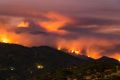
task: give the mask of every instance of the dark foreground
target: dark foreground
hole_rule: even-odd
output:
[[[103,57],[97,60],[92,59],[82,55],[78,58],[61,51],[56,50],[56,49],[45,46],[38,47],[34,47],[30,48],[18,45],[12,44],[6,44],[0,43],[0,80],[120,80],[120,65],[119,61],[116,60],[111,58],[105,57]]]

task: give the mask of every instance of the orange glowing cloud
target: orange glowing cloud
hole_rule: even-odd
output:
[[[37,19],[33,19],[32,22],[36,24],[35,26],[33,25],[31,29],[30,26],[33,24],[29,22],[30,21],[25,21],[25,19],[23,18],[12,18],[11,23],[6,25],[0,24],[0,42],[9,43],[13,43],[22,45],[27,46],[36,46],[45,45],[55,46],[59,49],[57,50],[63,50],[68,52],[72,54],[79,55],[87,55],[89,57],[96,59],[101,57],[105,55],[101,52],[103,52],[105,51],[96,47],[108,47],[108,48],[118,44],[120,44],[120,42],[113,39],[99,38],[93,35],[92,37],[90,36],[79,36],[82,34],[76,34],[77,37],[74,38],[74,36],[71,37],[71,34],[75,34],[74,33],[66,31],[60,29],[68,24],[72,24],[73,23],[73,19],[72,21],[71,18],[68,17],[60,14],[58,13],[50,12],[46,14],[42,14],[46,19],[41,20]],[[107,53],[107,56],[114,58],[118,60],[120,60],[120,56],[119,53],[115,53],[111,54]],[[49,33],[53,36],[45,35],[47,34],[43,35],[43,34],[44,32],[49,34]],[[34,32],[38,31],[39,34],[33,34],[32,31]],[[21,33],[17,33],[17,29],[21,30]],[[84,48],[86,51],[85,53],[81,51],[83,51]],[[54,33],[55,35],[55,36],[51,34]],[[69,34],[64,34],[67,32]],[[40,33],[41,30],[43,33]],[[57,34],[62,34],[62,36],[60,35]],[[38,29],[40,29],[40,31],[39,31]],[[26,33],[24,32],[25,30],[26,32]],[[41,27],[43,28],[39,28],[40,27]],[[20,29],[23,28],[25,29]],[[19,28],[20,27],[22,28]],[[33,31],[34,30],[36,31]]]
[[[17,26],[18,27],[26,27],[24,28],[29,27],[29,23],[25,21],[20,22]]]
[[[46,21],[39,21],[39,25],[46,29],[47,31],[52,32],[57,32],[60,30],[58,29],[70,23],[72,23],[72,20],[70,18],[60,14],[58,13],[50,12],[46,14],[43,15],[47,18],[49,19]]]

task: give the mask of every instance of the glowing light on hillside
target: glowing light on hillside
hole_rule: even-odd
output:
[[[79,55],[81,53],[79,52],[81,51],[77,50],[72,49],[74,50],[69,50],[69,52],[74,54]]]
[[[5,38],[4,37],[1,41],[4,43],[9,43],[9,39]]]
[[[29,23],[24,21],[20,23],[16,26],[19,27],[29,27]]]
[[[77,55],[81,54],[81,51],[77,49],[68,49],[67,52]]]
[[[79,51],[75,51],[74,50],[75,54],[80,54],[80,52]]]
[[[102,57],[103,56],[100,51],[93,48],[87,48],[86,51],[86,56],[90,57],[94,59],[97,59]]]
[[[119,60],[120,62],[120,59],[118,59]]]
[[[98,59],[99,58],[103,56],[99,53],[95,52],[88,52],[86,56],[90,57],[94,59]]]
[[[61,47],[56,48],[59,50],[61,50]]]
[[[7,43],[11,43],[10,39],[9,38],[5,36],[1,36],[0,38],[0,42]]]
[[[117,59],[119,62],[120,60],[120,53],[114,53],[111,55],[108,56],[115,59]]]
[[[16,69],[14,67],[10,67],[11,72],[12,71]]]
[[[57,50],[65,50],[67,52],[74,54],[79,55],[81,51],[77,49],[72,49],[74,48],[69,49],[63,48],[59,46],[58,48],[57,46]]]
[[[37,64],[37,68],[39,69],[43,69],[45,67],[43,65],[39,64]]]

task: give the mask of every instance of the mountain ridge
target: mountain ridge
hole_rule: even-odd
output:
[[[115,67],[120,65],[120,63],[114,59],[106,57],[103,57],[96,60],[94,59],[92,59],[84,55],[75,56],[71,55],[70,54],[63,51],[58,50],[54,48],[46,46],[34,47],[27,47],[15,44],[12,44],[0,43],[0,80],[5,80],[11,76],[13,76],[17,79],[15,80],[32,80],[34,79],[30,77],[31,75],[36,77],[39,76],[43,79],[39,79],[41,80],[51,80],[53,79],[45,79],[46,77],[46,75],[51,77],[54,78],[56,77],[59,80],[59,78],[59,77],[55,75],[58,75],[64,77],[63,73],[67,75],[72,75],[68,73],[72,73],[75,75],[79,74],[78,72],[82,73],[84,75],[86,72],[91,70],[92,73],[94,69],[95,70],[99,72],[102,72],[108,69],[114,69]],[[60,79],[60,80],[64,80],[62,79]],[[76,73],[73,72],[75,71]]]
[[[73,57],[72,56],[76,58],[83,59],[83,60],[89,61],[90,60],[90,61],[95,61],[96,60],[96,61],[103,60],[103,59],[109,59],[110,60],[110,59],[115,61],[119,61],[113,58],[111,58],[106,56],[103,56],[97,59],[94,59],[85,55],[71,55],[72,54],[65,51],[62,51],[62,50],[57,50],[57,48],[49,47],[49,46],[33,46],[33,47],[26,47],[26,46],[23,46],[18,44],[11,44],[11,43],[0,43],[0,51],[1,49],[7,49],[8,51],[13,49],[14,50],[14,49],[19,49],[20,47],[21,49],[29,49],[30,51],[32,50],[35,50],[36,49],[36,50],[45,50],[45,49],[52,50],[58,52],[58,53],[63,53]],[[30,50],[30,49],[32,49]],[[9,49],[10,48],[10,49]]]

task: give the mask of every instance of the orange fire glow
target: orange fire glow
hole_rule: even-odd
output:
[[[3,34],[1,35],[0,36],[0,42],[7,43],[11,43],[11,42],[10,38],[6,35],[8,34]]]
[[[57,49],[60,50],[61,50],[61,49],[60,45]]]
[[[76,44],[75,42],[71,42],[70,46],[69,44],[68,46],[67,43],[63,41],[59,41],[58,44],[59,45],[57,49],[60,50],[64,50],[68,52],[73,54],[80,55],[81,53],[82,48],[78,45],[80,44]]]
[[[50,12],[47,14],[45,14],[45,17],[49,18],[51,20],[45,21],[41,21],[39,22],[40,26],[41,26],[47,30],[48,31],[53,32],[57,32],[60,30],[58,29],[66,25],[67,24],[72,22],[73,21],[69,18],[58,13]]]
[[[58,50],[64,50],[68,52],[74,54],[78,55],[82,54],[80,55],[85,55],[92,58],[97,59],[103,56],[105,56],[104,54],[103,51],[104,53],[104,48],[108,48],[113,46],[115,44],[110,42],[111,41],[106,40],[102,39],[104,40],[99,40],[99,41],[98,43],[97,39],[93,39],[89,38],[90,39],[84,38],[83,39],[79,39],[71,40],[67,41],[69,40],[61,39],[57,41],[59,42],[56,43],[58,47]],[[108,54],[106,56],[114,58],[115,59],[120,60],[120,54],[119,54],[111,53],[115,55],[110,56],[110,54],[109,53],[105,53]],[[103,49],[99,48],[99,46],[103,47]],[[85,51],[87,52],[83,52],[84,49],[87,49]],[[96,45],[98,46],[93,46]],[[88,41],[89,39],[89,43]]]
[[[18,44],[26,46],[30,46],[30,41],[27,41],[23,39],[28,37],[28,35],[21,34],[21,35],[13,33],[15,32],[10,32],[5,30],[1,28],[0,31],[0,42],[5,43],[11,43]]]
[[[82,48],[79,48],[79,49],[72,46],[67,47],[69,46],[60,47],[59,45],[58,50],[64,50],[69,53],[77,55],[79,55],[83,54],[81,55],[85,54],[81,52],[82,50]],[[94,59],[97,59],[105,55],[101,54],[101,52],[94,49],[88,48],[86,51],[85,55]],[[111,58],[113,58],[119,61],[120,61],[120,53],[115,53],[111,54],[106,55]]]
[[[80,55],[80,53],[81,55],[80,50],[76,49],[69,49],[68,52],[76,55]]]
[[[30,43],[31,40],[30,38],[30,42],[29,40],[25,41],[27,40],[23,40],[27,37],[28,37],[28,35],[24,36],[26,35],[20,36],[19,35],[9,32],[0,30],[1,31],[0,34],[0,42],[7,43],[12,43],[19,44],[27,46],[29,46],[31,42]],[[57,49],[60,50],[64,50],[72,54],[78,55],[83,54],[85,53],[83,53],[81,52],[83,48],[82,42],[81,44],[77,42],[71,41],[70,42],[67,46],[67,43],[65,41],[61,41],[63,42],[59,41],[59,45]],[[103,56],[105,55],[102,55],[100,51],[96,50],[93,48],[94,49],[88,48],[85,54],[85,55],[92,58],[97,59]],[[108,53],[108,57],[110,57],[116,59],[120,61],[120,54],[118,53],[114,53],[110,55]]]
[[[18,27],[29,27],[29,23],[24,21],[20,22],[17,26]]]
[[[111,55],[108,56],[115,59],[116,59],[120,61],[120,53],[115,53]]]
[[[4,37],[3,39],[2,37],[0,41],[4,43],[10,43],[10,40],[8,38]]]
[[[89,52],[88,51],[87,56],[93,58],[93,59],[97,59],[103,56],[99,53],[95,52]]]
[[[69,53],[77,55],[82,55],[80,54],[84,55],[84,54],[89,57],[96,59],[100,58],[101,57],[103,56],[98,52],[93,51],[95,50],[91,51],[86,51],[86,53],[82,53],[81,50],[82,52],[82,48],[78,49],[77,47],[77,49],[73,48],[69,48],[65,49],[65,48],[58,47],[58,50],[64,50],[64,48],[66,52],[67,51]]]
[[[71,40],[64,39],[60,37],[56,40],[55,45],[58,46],[57,50],[64,50],[72,54],[78,55],[83,54],[84,54],[89,57],[96,59],[101,58],[99,57],[105,56],[100,52],[103,52],[95,48],[92,48],[93,45],[103,46],[107,47],[105,46],[110,46],[113,44],[107,40],[102,40],[102,39],[100,40],[95,38],[96,39],[91,38],[87,39],[89,38],[83,38]],[[46,36],[48,41],[49,39],[49,37],[48,36],[40,35],[32,35],[28,33],[29,34],[23,33],[19,34],[11,31],[7,31],[7,28],[9,27],[2,27],[2,29],[0,24],[0,42],[7,43],[13,43],[22,45],[27,46],[32,46],[37,44],[41,44],[45,45],[50,43],[47,43],[46,38]],[[55,33],[60,34],[68,32],[66,30],[66,32],[62,30],[59,29],[63,27],[64,26],[65,26],[70,23],[74,23],[73,22],[71,19],[71,18],[65,16],[58,13],[51,12],[47,14],[44,14],[44,16],[48,18],[48,20],[36,21],[37,24],[41,26],[40,27],[44,28],[46,31]],[[17,28],[20,27],[25,28],[30,26],[30,23],[29,22],[20,20],[19,22],[15,22],[20,24],[17,24]],[[114,58],[120,61],[120,54],[118,53],[113,53],[112,55],[108,54],[107,56],[113,58]],[[86,52],[87,53],[83,53],[82,51],[85,47],[87,49]],[[1,25],[4,26],[6,25]],[[42,38],[45,37],[44,39]],[[9,26],[8,24],[7,26]],[[99,42],[97,41],[99,40]],[[16,29],[16,26],[15,27]]]

